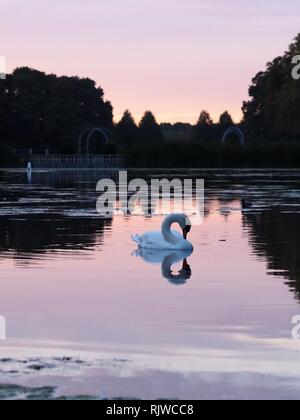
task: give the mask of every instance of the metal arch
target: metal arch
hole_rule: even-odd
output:
[[[109,139],[107,133],[101,128],[93,128],[88,135],[87,140],[87,154],[89,154],[90,139],[93,134],[97,132],[101,133],[104,137],[106,144],[108,143]]]
[[[230,134],[236,134],[238,137],[241,144],[241,146],[245,146],[246,141],[245,140],[245,136],[243,132],[240,128],[236,127],[230,127],[224,132],[222,140],[222,143],[226,143],[225,142]]]
[[[78,152],[79,156],[81,154],[81,150],[82,140],[85,135],[89,133],[92,129],[93,128],[88,128],[84,130],[83,130],[79,137],[78,144]]]
[[[89,149],[90,139],[92,135],[96,132],[100,132],[103,136],[105,140],[106,144],[107,144],[109,140],[109,136],[111,136],[111,133],[109,129],[102,127],[92,127],[85,129],[81,134],[79,138],[78,147],[78,153],[81,154],[81,149],[83,137],[87,135],[87,141],[86,154],[89,154]]]

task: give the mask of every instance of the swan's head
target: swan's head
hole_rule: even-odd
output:
[[[189,217],[183,214],[179,214],[181,215],[176,215],[174,216],[178,218],[177,219],[182,230],[184,239],[186,240],[188,235],[191,230],[192,226],[192,223]]]
[[[188,234],[191,230],[191,225],[187,225],[183,230],[183,236],[186,241]]]
[[[162,227],[162,232],[165,239],[168,242],[175,244],[179,241],[178,240],[171,232],[170,229],[172,224],[177,223],[181,227],[183,235],[183,237],[186,241],[187,237],[187,236],[191,229],[192,224],[190,219],[184,214],[170,214],[164,221]]]

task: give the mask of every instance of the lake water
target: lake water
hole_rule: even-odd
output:
[[[31,180],[25,172],[1,171],[0,178],[0,314],[6,321],[6,340],[0,340],[0,398],[22,398],[90,395],[99,398],[174,398],[179,399],[300,398],[300,341],[292,339],[292,318],[300,313],[300,236],[300,172],[296,171],[151,171],[134,174],[143,178],[156,177],[192,177],[205,179],[205,219],[203,224],[193,227],[188,239],[194,244],[194,253],[183,262],[176,260],[171,269],[164,258],[135,254],[136,246],[131,240],[131,234],[160,229],[163,217],[116,216],[111,220],[103,220],[96,212],[96,182],[104,175],[96,172],[53,171],[33,172]],[[254,203],[254,210],[241,213],[240,198],[246,198]],[[116,179],[118,173],[104,173]]]

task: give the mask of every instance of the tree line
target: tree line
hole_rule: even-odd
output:
[[[86,78],[59,76],[24,67],[15,70],[12,74],[8,74],[5,80],[0,80],[0,159],[4,160],[14,149],[20,150],[31,149],[35,151],[44,152],[47,148],[50,152],[71,154],[78,153],[79,147],[78,142],[81,134],[91,127],[105,127],[110,134],[111,143],[107,146],[98,131],[91,137],[90,148],[91,153],[130,153],[130,149],[133,145],[158,144],[166,140],[195,140],[204,141],[220,137],[223,130],[233,124],[232,118],[227,111],[222,114],[218,124],[214,124],[208,112],[202,112],[196,125],[180,123],[174,124],[159,124],[151,111],[146,111],[139,124],[135,122],[131,113],[127,110],[119,122],[115,124],[113,120],[113,108],[110,102],[104,99],[104,91],[94,81]],[[86,139],[84,137],[81,149],[84,153],[84,143]]]
[[[53,152],[64,153],[78,153],[78,138],[88,127],[105,127],[110,134],[110,144],[106,145],[98,132],[91,137],[90,149],[92,153],[123,153],[131,164],[154,166],[161,163],[159,157],[168,151],[170,165],[182,163],[181,157],[185,156],[187,166],[194,164],[211,166],[230,165],[230,160],[224,158],[227,152],[221,144],[221,139],[225,130],[235,124],[227,110],[221,115],[218,122],[214,123],[208,111],[202,111],[196,124],[179,123],[173,124],[167,123],[159,124],[151,111],[146,111],[140,122],[136,123],[131,113],[127,110],[119,122],[114,123],[112,104],[105,99],[103,89],[90,79],[86,78],[59,76],[24,67],[17,69],[0,82],[0,163],[8,159],[13,149],[33,149],[37,151],[48,149]],[[268,63],[266,69],[260,72],[253,78],[249,90],[249,99],[242,104],[243,118],[239,124],[246,136],[247,146],[243,152],[234,136],[226,147],[232,149],[229,154],[240,163],[241,155],[247,154],[247,164],[257,165],[269,163],[258,157],[266,152],[276,160],[276,153],[281,153],[281,160],[278,164],[298,165],[298,149],[300,145],[300,120],[298,116],[300,109],[300,81],[292,77],[294,56],[300,54],[300,33],[283,55]],[[201,152],[206,156],[205,162],[196,161],[193,154]],[[236,163],[232,157],[232,166]],[[149,153],[145,157],[145,149]],[[251,160],[252,155],[256,157]]]
[[[117,141],[120,145],[127,146],[131,146],[137,143],[158,143],[162,141],[183,141],[188,140],[205,141],[221,139],[222,135],[226,129],[234,125],[233,119],[227,110],[221,115],[217,124],[214,123],[210,115],[206,110],[202,111],[196,125],[185,123],[164,123],[158,124],[154,114],[150,111],[146,111],[139,124],[137,124],[129,110],[126,110],[122,118],[116,125],[115,132]]]

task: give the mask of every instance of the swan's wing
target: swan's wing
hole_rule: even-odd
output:
[[[154,249],[158,248],[162,248],[164,247],[165,241],[163,237],[161,232],[149,232],[142,235],[132,235],[132,237],[133,241],[137,243],[140,247],[145,248]]]
[[[133,235],[132,237],[133,241],[137,243],[141,248],[161,250],[186,250],[184,249],[192,250],[192,245],[188,241],[184,240],[181,234],[177,231],[172,231],[173,235],[178,239],[178,243],[174,244],[167,243],[160,231],[156,232],[149,232],[142,235]]]
[[[183,261],[186,258],[191,255],[191,251],[184,251],[160,249],[143,248],[139,248],[135,253],[134,255],[138,257],[140,257],[146,262],[154,264],[161,264],[168,257],[172,258],[171,259],[170,265]]]
[[[166,251],[160,250],[143,248],[139,248],[137,252],[136,251],[136,256],[137,256],[143,259],[146,263],[157,264],[161,264],[165,257],[166,253]]]
[[[137,234],[133,234],[135,235],[131,235],[132,240],[138,244],[140,247],[141,243],[141,236]]]

